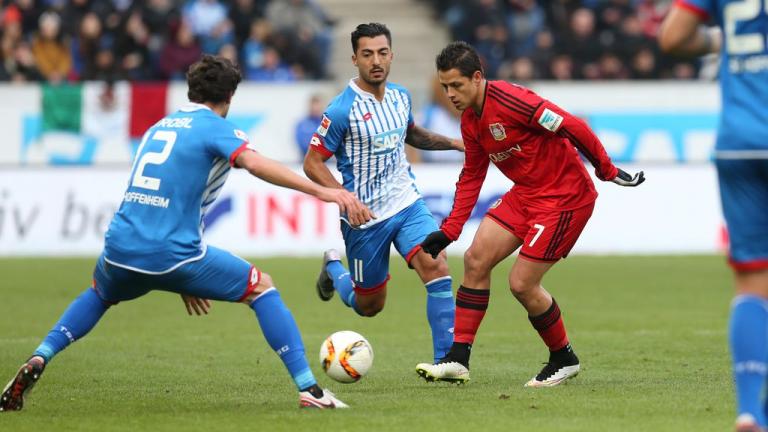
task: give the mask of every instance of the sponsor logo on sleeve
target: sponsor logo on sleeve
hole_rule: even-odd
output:
[[[316,133],[314,133],[310,141],[310,145],[319,147],[323,147],[323,141],[321,137]]]
[[[563,120],[563,117],[556,113],[550,110],[545,108],[538,119],[538,123],[543,127],[548,130],[552,132],[556,132],[560,126]]]
[[[494,124],[489,124],[489,129],[492,135],[495,140],[500,141],[504,140],[506,137],[506,133],[505,129],[501,123],[492,123]]]
[[[238,138],[244,141],[248,142],[249,140],[248,135],[244,132],[243,131],[238,129],[234,129],[234,135]]]
[[[317,134],[321,135],[319,136],[325,137],[332,122],[331,121],[326,115],[323,115],[321,122],[317,130]]]

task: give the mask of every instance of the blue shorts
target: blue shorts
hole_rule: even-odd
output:
[[[730,240],[730,262],[734,269],[741,271],[768,269],[768,160],[729,160],[717,159],[716,164],[719,180],[721,200]]]
[[[201,259],[184,264],[170,272],[162,274],[146,274],[116,266],[105,261],[103,253],[99,258],[94,273],[94,288],[103,301],[114,303],[135,299],[153,290],[167,291],[207,299],[234,302],[240,301],[253,292],[261,277],[261,273],[246,261],[224,250],[209,246],[205,254]]]
[[[400,254],[409,263],[414,254],[420,250],[420,244],[428,234],[438,229],[438,225],[422,199],[420,199],[391,217],[366,229],[353,229],[346,222],[342,222],[341,228],[346,247],[346,252],[351,275],[357,292],[364,294],[374,292],[383,287],[385,283],[389,278],[389,264],[390,248],[393,243]]]

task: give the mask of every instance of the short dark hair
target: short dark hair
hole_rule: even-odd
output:
[[[475,71],[479,71],[484,74],[481,61],[477,52],[471,45],[463,41],[455,41],[445,47],[436,58],[436,66],[438,71],[447,71],[455,68],[465,77],[471,78]]]
[[[235,91],[242,78],[239,68],[229,60],[223,57],[205,54],[198,62],[192,64],[186,74],[188,86],[188,97],[190,101],[200,103],[208,102],[219,103],[228,101]]]
[[[356,53],[358,46],[358,42],[361,37],[366,37],[373,38],[382,35],[386,36],[389,45],[391,46],[391,32],[384,24],[378,23],[369,23],[367,24],[359,24],[351,34],[351,40],[353,51],[353,53]]]

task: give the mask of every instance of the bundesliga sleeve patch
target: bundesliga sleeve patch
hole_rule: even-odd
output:
[[[543,127],[548,130],[552,132],[556,132],[560,126],[563,120],[563,117],[549,109],[545,108],[538,119],[538,123]]]
[[[331,120],[325,115],[323,115],[321,122],[317,130],[317,134],[324,137],[326,136],[329,128],[331,124]]]

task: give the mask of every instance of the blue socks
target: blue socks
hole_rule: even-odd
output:
[[[349,307],[353,308],[359,314],[356,308],[355,299],[355,293],[353,287],[353,283],[349,272],[340,261],[329,261],[326,267],[326,271],[333,281],[334,288],[339,295],[343,303]]]
[[[453,337],[455,310],[455,305],[452,293],[452,279],[449,275],[431,281],[425,284],[427,291],[427,318],[432,331],[434,359],[435,363],[444,357],[448,352],[453,342]]]
[[[739,295],[733,300],[730,318],[729,338],[733,362],[733,371],[736,385],[737,407],[737,415],[752,415],[760,426],[766,427],[766,415],[764,411],[764,401],[768,371],[768,301],[760,297],[752,295]]]
[[[256,315],[265,338],[270,346],[278,355],[290,374],[299,390],[305,389],[317,383],[308,365],[302,340],[296,323],[291,313],[284,304],[278,291],[273,286],[257,297],[250,305]]]
[[[93,288],[88,288],[72,302],[55,325],[35,351],[33,356],[42,356],[45,360],[46,364],[51,361],[53,357],[73,342],[83,337],[95,326],[109,306],[100,299]]]

